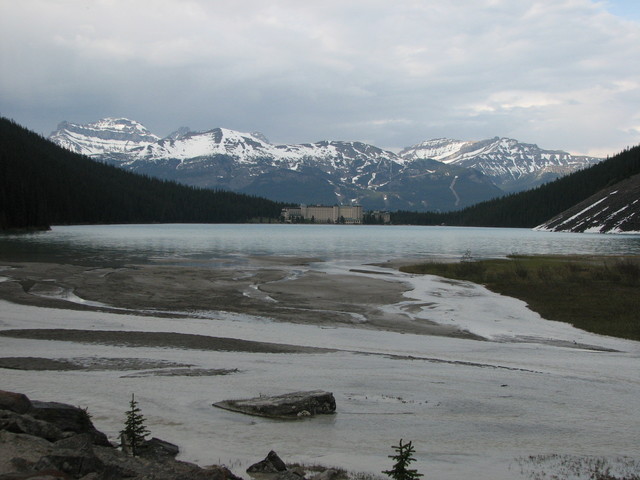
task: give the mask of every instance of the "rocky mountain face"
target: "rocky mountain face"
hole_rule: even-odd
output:
[[[402,150],[399,155],[407,161],[423,158],[431,158],[449,165],[456,165],[478,170],[487,176],[505,192],[515,192],[529,189],[599,162],[602,158],[572,155],[564,151],[540,149],[537,145],[521,143],[513,139],[497,137],[479,141],[461,141],[442,138],[426,141]]]
[[[562,152],[543,151],[534,145],[525,145],[509,139],[496,139],[479,142],[463,142],[443,139],[428,141],[404,150],[399,155],[362,142],[330,141],[292,145],[273,145],[260,133],[245,133],[219,128],[204,132],[193,132],[185,126],[163,139],[154,135],[138,122],[122,119],[104,119],[88,125],[80,125],[63,122],[50,137],[52,141],[75,152],[140,173],[199,187],[224,189],[290,203],[359,204],[366,209],[445,211],[462,208],[501,195],[506,191],[523,189],[585,166],[588,160]]]
[[[108,118],[94,123],[83,125],[74,124],[64,121],[59,124],[57,130],[50,135],[49,139],[61,146],[77,153],[91,156],[117,152],[122,153],[161,139],[147,130],[144,126],[137,122],[122,118],[118,119]]]
[[[576,232],[611,233],[621,233],[640,232],[640,173],[629,178],[599,192],[541,225],[535,228],[538,230]]]
[[[245,133],[219,128],[204,132],[194,132],[184,127],[161,140],[138,123],[127,119],[106,119],[89,125],[77,125],[63,122],[49,138],[57,144],[100,161],[111,163],[135,172],[200,187],[224,189],[291,203],[360,204],[366,209],[448,210],[464,207],[503,194],[488,177],[477,171],[428,159],[406,160],[394,153],[360,142],[330,141],[293,145],[273,145],[261,133]]]

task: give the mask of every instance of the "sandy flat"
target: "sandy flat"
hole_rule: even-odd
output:
[[[387,275],[367,275],[360,271],[336,275],[306,268],[311,259],[288,257],[269,258],[251,261],[247,267],[224,268],[163,265],[135,265],[99,268],[57,263],[1,262],[7,267],[2,273],[5,279],[0,285],[0,298],[20,304],[79,310],[96,310],[159,316],[215,316],[215,312],[227,312],[250,315],[291,323],[326,325],[344,325],[404,332],[454,336],[468,335],[454,328],[425,321],[417,322],[406,315],[383,307],[400,302],[410,286]]]

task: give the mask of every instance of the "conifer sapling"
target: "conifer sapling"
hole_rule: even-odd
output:
[[[131,455],[136,456],[139,454],[139,450],[145,441],[145,437],[150,433],[145,425],[145,419],[135,400],[134,394],[133,393],[130,403],[130,407],[126,414],[124,429],[120,433],[122,450],[128,449]]]
[[[408,465],[414,461],[413,455],[415,451],[411,441],[403,445],[402,439],[400,439],[399,445],[391,447],[398,453],[395,455],[388,456],[396,462],[391,470],[387,470],[382,472],[395,480],[416,480],[424,475],[418,473],[416,469],[409,469]]]

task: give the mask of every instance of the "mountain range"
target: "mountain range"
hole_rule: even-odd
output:
[[[67,149],[128,170],[193,186],[229,190],[291,203],[360,204],[367,209],[430,211],[447,211],[461,208],[514,191],[524,190],[601,161],[594,157],[575,156],[562,151],[544,150],[534,145],[499,137],[475,142],[444,139],[428,140],[396,153],[360,142],[334,140],[292,145],[274,145],[261,133],[244,133],[220,127],[200,133],[184,127],[163,138],[155,135],[138,122],[123,118],[108,118],[86,125],[62,122],[48,139]]]

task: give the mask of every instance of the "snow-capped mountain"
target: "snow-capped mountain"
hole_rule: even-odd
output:
[[[408,161],[420,158],[431,158],[450,165],[456,165],[479,170],[492,179],[495,184],[505,191],[519,191],[524,190],[594,164],[602,160],[601,158],[582,156],[575,156],[563,151],[541,149],[537,145],[521,143],[513,139],[497,137],[480,141],[464,141],[441,138],[426,141],[400,151],[399,155]]]
[[[368,209],[452,210],[503,194],[488,178],[477,171],[428,159],[408,161],[391,152],[361,142],[331,141],[292,145],[274,145],[259,133],[244,133],[222,128],[201,132],[194,132],[184,127],[162,139],[152,134],[138,122],[125,119],[106,119],[89,125],[75,125],[64,121],[49,138],[62,146],[132,171],[200,187],[225,189],[257,195],[284,202],[337,204],[359,203]]]
[[[84,125],[75,124],[64,121],[59,124],[57,130],[50,135],[49,139],[61,146],[77,153],[90,156],[99,155],[106,153],[122,153],[156,142],[161,138],[149,132],[141,123],[124,118],[106,118],[97,122]]]
[[[537,230],[556,231],[605,233],[640,233],[640,174],[637,174],[597,193],[536,228]]]

